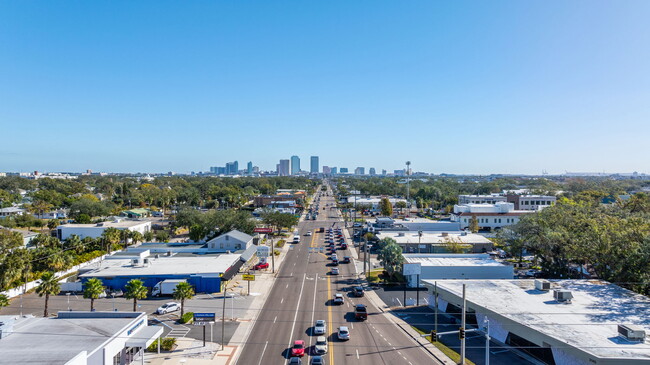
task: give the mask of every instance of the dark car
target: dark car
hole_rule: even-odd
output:
[[[362,297],[364,296],[364,292],[363,287],[359,286],[355,286],[357,287],[354,287],[352,292],[355,297]]]
[[[362,321],[367,319],[367,309],[365,305],[361,304],[357,304],[355,307],[354,314],[355,312],[355,319]]]
[[[351,260],[349,256],[344,256],[342,262],[342,263],[346,264],[351,262]]]

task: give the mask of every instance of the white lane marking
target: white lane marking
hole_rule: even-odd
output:
[[[284,300],[284,296],[282,299],[281,297],[281,304],[282,304]]]
[[[263,351],[260,357],[260,359],[258,363],[258,365],[261,365],[262,359],[263,361],[263,356],[267,347],[268,343],[268,342],[267,340],[263,349]]]
[[[288,285],[287,283],[285,288],[288,288],[289,284]]]
[[[298,311],[301,300],[301,299],[303,292],[306,275],[306,272],[303,276],[303,278],[299,295],[298,301],[296,307],[291,333],[290,334],[288,343],[287,348],[291,347],[291,344],[295,328],[295,326],[297,319]]]
[[[313,281],[315,282],[314,289],[313,304],[312,311],[312,315],[311,319],[312,327],[314,324],[315,307],[316,301],[317,285],[318,281],[316,280]],[[311,347],[311,341],[313,336],[309,336],[309,347]],[[318,274],[317,273],[315,279],[317,279]],[[312,335],[314,334],[313,332]]]
[[[356,356],[358,360],[359,358],[359,354],[358,349],[355,349],[356,353]]]
[[[351,325],[351,329],[354,329],[354,326],[352,322],[350,323]]]
[[[273,322],[275,325],[277,318],[277,316],[276,315]]]

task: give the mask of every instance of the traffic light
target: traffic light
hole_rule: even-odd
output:
[[[431,342],[437,342],[437,334],[436,330],[432,330],[431,333]]]
[[[460,329],[459,327],[459,339],[465,339],[465,328],[461,327]]]

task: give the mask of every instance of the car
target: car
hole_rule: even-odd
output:
[[[328,344],[327,340],[325,336],[318,336],[314,347],[315,353],[321,355],[319,354],[324,354],[328,352]]]
[[[305,341],[301,340],[296,340],[291,350],[291,356],[294,357],[301,357],[305,355]]]
[[[350,339],[350,334],[349,330],[347,326],[342,326],[338,328],[337,336],[339,340],[344,341],[346,341]]]
[[[333,259],[331,263],[332,266],[338,266],[339,264],[339,260],[337,259]],[[332,272],[332,275],[338,275],[338,269],[336,268],[334,269],[332,269],[332,271],[336,270],[336,273]]]
[[[346,264],[351,262],[351,260],[349,256],[344,256],[342,262],[343,263],[345,263]]]
[[[308,232],[304,235],[307,236],[312,236],[312,231],[306,231]]]
[[[339,269],[337,268],[333,268],[332,267],[330,275],[331,274],[332,275],[339,275]],[[332,263],[335,265],[338,265],[338,261],[336,261]]]
[[[180,304],[175,302],[168,302],[159,307],[156,311],[157,314],[164,314],[179,310],[180,310]]]
[[[310,361],[310,365],[324,365],[324,361],[322,356],[313,356]]]
[[[333,300],[333,304],[344,304],[344,298],[342,294],[340,293],[336,293]]]
[[[363,297],[364,295],[364,291],[363,287],[359,286],[355,286],[357,287],[354,287],[352,292],[354,297]]]
[[[332,253],[331,258],[333,260],[338,259],[338,257],[336,253]]]
[[[253,267],[253,270],[258,270],[265,269],[269,268],[269,263],[267,262],[261,262],[257,264]]]
[[[300,357],[293,357],[289,360],[289,364],[292,365],[302,365],[302,361]]]
[[[366,320],[368,315],[366,306],[362,304],[356,304],[354,312],[355,316],[355,320],[356,319],[361,321]]]
[[[318,335],[322,335],[326,333],[327,326],[325,320],[318,320],[315,322],[314,329],[314,334]]]

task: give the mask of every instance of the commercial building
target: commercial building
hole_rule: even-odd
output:
[[[468,253],[483,253],[492,251],[493,247],[493,242],[481,235],[464,232],[437,232],[417,231],[382,231],[376,232],[376,237],[380,239],[389,238],[395,240],[405,253],[451,253],[455,250],[461,250]]]
[[[278,166],[277,171],[278,176],[289,176],[291,173],[291,161],[288,159],[281,159],[279,162]]]
[[[232,162],[226,163],[225,170],[225,174],[228,175],[237,175],[239,171],[239,168],[238,161],[234,161]]]
[[[253,243],[253,237],[237,230],[233,230],[229,232],[221,235],[207,242],[207,248],[211,250],[218,250],[222,252],[231,251],[247,250]]]
[[[506,197],[508,202],[514,203],[514,210],[532,210],[536,211],[555,204],[557,199],[555,196],[535,195],[528,195],[508,194]]]
[[[490,194],[488,195],[458,195],[458,205],[477,204],[495,204],[498,202],[507,202],[507,197],[499,194]]]
[[[177,253],[170,256],[163,254],[150,256],[150,251],[146,250],[141,252],[128,251],[124,254],[115,255],[99,263],[99,267],[90,269],[80,275],[81,282],[85,282],[91,278],[99,278],[105,286],[114,290],[124,290],[127,283],[133,279],[143,280],[145,286],[152,287],[165,279],[185,279],[194,287],[196,292],[206,292],[211,293],[220,292],[222,281],[230,279],[222,277],[228,272],[233,270],[237,271],[243,264],[240,254],[202,255]]]
[[[328,175],[330,175],[332,172],[330,167],[328,166],[323,166],[322,170],[323,174]]]
[[[372,167],[369,170],[369,175],[374,176],[376,175],[376,169]]]
[[[0,316],[0,362],[8,364],[58,364],[81,365],[127,365],[133,363],[144,363],[144,350],[163,334],[163,326],[149,326],[147,314],[139,312],[71,312],[59,312],[56,317],[41,318]]]
[[[338,173],[337,168],[338,167],[332,167],[330,168],[331,170],[331,174],[336,174]]]
[[[151,230],[151,221],[133,220],[128,220],[116,219],[109,222],[104,222],[93,224],[70,224],[58,225],[56,233],[58,239],[63,240],[67,240],[70,236],[75,235],[82,239],[86,237],[97,238],[101,237],[104,231],[109,228],[115,228],[119,230],[128,230],[133,232],[137,231],[143,234]]]
[[[517,223],[522,215],[534,213],[534,211],[528,210],[514,210],[514,203],[504,202],[499,202],[495,204],[476,204],[454,205],[454,210],[450,217],[451,221],[460,223],[461,230],[469,227],[473,218],[477,219],[479,229],[484,230],[492,230],[497,229]]]
[[[299,174],[301,170],[300,165],[300,160],[299,156],[293,155],[295,156],[291,156],[290,162],[291,168],[291,175],[297,175]]]
[[[380,210],[379,206],[382,199],[382,197],[373,197],[363,198],[359,197],[351,196],[347,196],[347,202],[352,204],[363,205],[369,205],[372,211],[378,211]],[[396,203],[402,201],[406,203],[406,199],[389,197],[388,199],[394,208]],[[354,192],[350,192],[351,194]]]
[[[315,173],[316,175],[319,171],[319,157],[317,156],[311,156],[310,161],[310,173]]]
[[[650,299],[608,282],[592,280],[439,280],[423,280],[431,295],[429,303],[433,306],[434,284],[437,288],[439,310],[458,316],[462,307],[462,285],[466,284],[467,319],[471,327],[489,325],[489,334],[492,339],[525,352],[546,364],[567,365],[629,365],[650,363],[650,343],[645,335],[650,332]]]
[[[403,254],[404,264],[416,264],[420,266],[420,280],[463,279],[514,279],[514,274],[513,266],[503,264],[490,257],[490,254]],[[413,287],[417,286],[417,275],[407,275],[408,286]]]
[[[388,217],[378,217],[375,221],[369,224],[374,230],[391,231],[415,231],[444,232],[461,232],[460,225],[458,222],[444,221],[436,221],[425,218],[415,218],[395,219]]]
[[[365,173],[365,168],[363,167],[357,167],[355,170],[354,174],[357,175],[364,175]]]
[[[252,161],[249,161],[247,164],[247,173],[248,175],[252,175],[254,171],[253,169],[254,167]]]
[[[341,167],[340,169],[340,173],[343,174],[347,174],[349,172],[348,169],[348,168]]]

